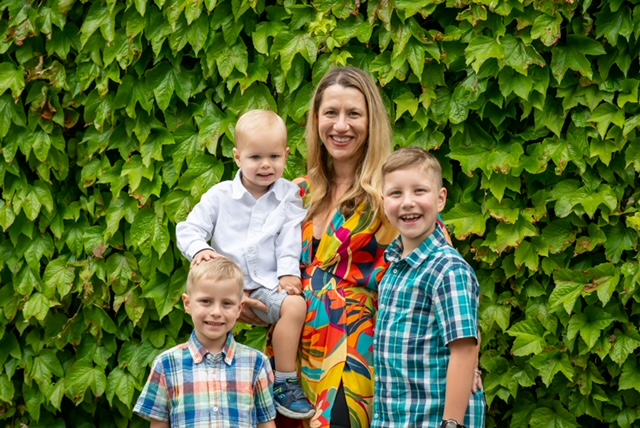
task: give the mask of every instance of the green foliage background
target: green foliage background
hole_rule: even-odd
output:
[[[433,150],[444,164],[449,200],[445,218],[460,250],[475,267],[481,282],[482,365],[489,404],[489,426],[537,427],[630,426],[640,421],[640,307],[638,241],[640,229],[640,106],[640,7],[638,0],[358,0],[301,2],[293,0],[92,0],[0,0],[0,229],[0,419],[5,426],[56,427],[141,426],[130,412],[153,358],[161,350],[183,340],[191,329],[179,303],[187,266],[174,245],[174,228],[208,187],[233,175],[232,128],[238,115],[250,108],[273,108],[287,120],[293,156],[286,174],[291,178],[304,173],[303,125],[313,87],[330,66],[350,64],[367,69],[382,87],[394,126],[396,146],[418,145]],[[247,341],[261,340],[262,332],[245,332]]]

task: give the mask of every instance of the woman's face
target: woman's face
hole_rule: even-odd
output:
[[[369,121],[367,107],[364,95],[358,89],[335,84],[325,89],[318,111],[318,132],[322,142],[335,162],[354,162],[360,159],[363,150],[368,137]]]

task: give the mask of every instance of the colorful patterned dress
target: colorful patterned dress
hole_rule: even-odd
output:
[[[308,311],[301,342],[301,360],[302,384],[311,402],[316,404],[317,412],[310,422],[310,427],[328,427],[337,390],[342,382],[349,410],[352,428],[369,428],[373,406],[373,360],[372,353],[375,318],[377,307],[377,287],[387,267],[383,257],[385,249],[397,235],[397,231],[390,225],[372,216],[367,204],[363,204],[347,219],[339,211],[335,215],[321,239],[317,248],[313,249],[313,221],[306,221],[303,226],[302,283],[308,307]],[[298,179],[305,207],[310,203],[310,190],[308,178]]]

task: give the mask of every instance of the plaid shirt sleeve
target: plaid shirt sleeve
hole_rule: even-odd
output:
[[[152,419],[167,422],[169,422],[169,411],[166,378],[164,372],[164,368],[160,356],[155,360],[148,379],[142,392],[137,401],[133,412],[146,419]]]
[[[444,343],[447,344],[455,340],[465,338],[477,338],[479,285],[475,276],[469,267],[462,263],[455,263],[445,272],[434,299],[437,313],[437,321],[442,332]]]
[[[274,376],[269,362],[266,357],[261,355],[256,362],[256,366],[254,384],[254,399],[256,410],[256,419],[259,424],[275,420],[276,412],[273,397],[273,388]]]

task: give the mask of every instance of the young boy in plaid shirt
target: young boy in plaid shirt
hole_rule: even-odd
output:
[[[400,231],[400,236],[387,248],[385,256],[390,265],[379,287],[379,307],[375,332],[374,351],[375,387],[373,428],[414,427],[483,427],[486,413],[483,391],[471,394],[477,359],[479,286],[474,271],[447,241],[442,227],[437,224],[438,215],[445,208],[446,190],[442,185],[441,167],[435,158],[420,148],[400,149],[391,155],[383,167],[383,187],[384,209],[389,221]]]
[[[276,411],[273,399],[273,375],[268,358],[260,352],[236,342],[230,333],[239,317],[242,307],[244,273],[234,262],[226,258],[217,258],[191,267],[183,300],[186,312],[192,316],[194,330],[189,340],[162,353],[155,359],[149,378],[134,408],[135,413],[151,421],[151,428],[168,427],[188,427],[192,428],[227,427],[239,428],[246,427],[275,428]]]

